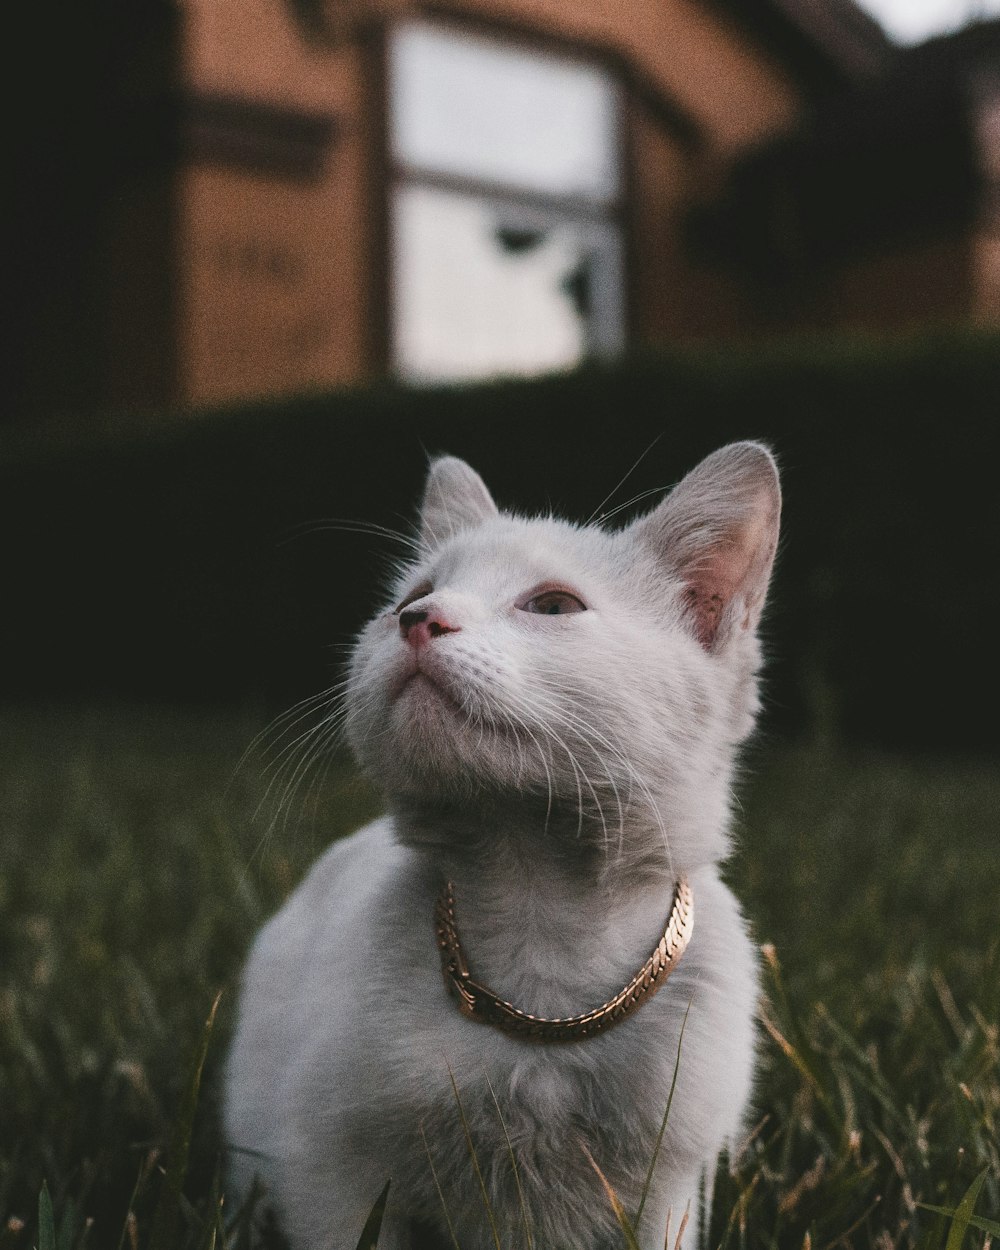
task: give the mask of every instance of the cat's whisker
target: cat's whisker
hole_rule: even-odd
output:
[[[546,723],[546,709],[543,709],[539,718],[543,723],[542,734],[562,749],[572,770],[576,790],[578,815],[577,836],[582,836],[584,817],[583,791],[580,782],[581,776],[587,781],[586,775],[580,767],[573,753],[566,744],[553,730],[550,723]],[[545,765],[548,793],[545,827],[547,832],[551,818],[554,800],[554,792],[551,768],[547,762]],[[521,704],[522,710],[537,711],[529,706],[527,700],[522,698]],[[521,722],[534,740],[538,741],[537,736],[528,729],[522,718]]]
[[[262,777],[270,777],[271,783],[284,772],[288,763],[296,758],[301,747],[310,740],[312,736],[318,732],[327,721],[325,713],[318,721],[304,729],[282,747],[268,762],[262,769]]]
[[[536,748],[546,776],[547,797],[545,821],[543,827],[543,832],[548,833],[553,807],[554,795],[552,771],[542,743],[524,720],[516,715],[507,708],[501,708],[501,713],[510,728],[521,728],[530,741]],[[523,743],[517,738],[517,744],[522,763],[521,768],[525,767],[525,760]]]
[[[319,693],[306,697],[275,717],[255,735],[243,752],[234,769],[233,776],[235,778],[253,755],[277,729],[290,719],[300,712],[299,720],[309,715],[311,710],[330,698],[337,686],[335,685]],[[288,731],[286,727],[277,737],[277,742]]]
[[[273,768],[272,774],[253,814],[252,820],[258,820],[266,808],[270,807],[274,813],[280,812],[284,794],[287,790],[287,778],[292,773],[299,758],[303,743],[318,730],[314,725],[290,747],[292,753]],[[273,815],[269,824],[273,827],[276,821]],[[279,797],[276,804],[272,797],[276,793]]]
[[[542,717],[557,716],[565,728],[577,731],[594,752],[595,756],[607,775],[609,783],[614,791],[621,812],[622,808],[617,783],[602,754],[594,748],[594,741],[598,742],[610,751],[613,757],[619,761],[625,769],[630,769],[627,758],[612,742],[598,732],[587,721],[569,711],[563,702],[562,706],[556,705],[551,708],[536,709]],[[553,686],[543,680],[540,684],[551,687],[557,695],[561,693],[561,688]]]
[[[337,744],[341,739],[346,713],[345,706],[336,708],[307,734],[303,736],[297,756],[289,758],[283,770],[285,784],[278,806],[276,817],[281,816],[282,828],[286,828],[298,793],[312,773],[312,778],[302,800],[302,807],[306,806],[328,772],[336,752]],[[315,766],[323,760],[319,770]]]
[[[312,805],[313,819],[313,827],[315,828],[316,811],[330,770],[336,757],[336,748],[339,736],[339,726],[331,723],[322,739],[317,742],[309,768],[312,776],[301,802],[303,812],[308,811]]]
[[[275,718],[258,737],[258,739],[271,734],[277,729],[303,712],[307,712],[320,704],[332,702],[345,691],[349,680],[347,676],[342,676],[318,694],[302,699]]]
[[[414,536],[376,523],[344,518],[323,518],[293,527],[276,544],[282,546],[315,533],[328,532],[354,533],[366,536],[387,539],[404,546],[417,558],[421,553],[420,543]]]
[[[275,772],[270,781],[256,813],[255,818],[269,801],[275,789],[280,787],[278,799],[274,807],[269,827],[272,832],[280,826],[283,831],[287,828],[287,823],[291,800],[297,787],[303,768],[308,766],[313,744],[322,735],[325,722],[320,722],[298,738],[293,746],[293,751]]]
[[[570,716],[564,715],[564,723],[577,731],[585,743],[589,747],[604,773],[612,790],[618,814],[618,854],[621,855],[624,838],[625,810],[617,782],[605,756],[595,745],[596,741],[611,751],[612,757],[627,766],[627,762],[621,754],[615,750],[611,744],[600,735],[594,733],[588,724]],[[606,840],[605,851],[607,858],[607,838]]]
[[[264,747],[264,757],[263,770],[265,775],[277,765],[287,751],[293,750],[298,737],[286,741],[302,723],[313,717],[318,717],[316,724],[323,723],[329,716],[334,715],[341,695],[338,691],[332,690],[323,702],[305,710],[298,716],[286,724]],[[300,732],[307,733],[308,729]]]
[[[296,795],[308,775],[314,771],[317,761],[325,757],[328,761],[322,772],[325,777],[336,746],[353,709],[344,697],[348,684],[346,678],[335,683],[324,694],[325,703],[320,719],[285,745],[269,763],[265,772],[271,772],[271,778],[254,815],[255,820],[270,802],[272,794],[280,787],[280,795],[275,804],[268,831],[287,828]],[[295,725],[317,710],[313,706],[285,727],[278,741],[292,731]],[[319,779],[315,774],[303,802],[308,802]]]
[[[582,768],[569,745],[555,732],[550,723],[546,723],[543,731],[562,748],[575,775],[578,800],[578,819],[577,836],[582,837],[584,825],[584,809],[582,788],[580,784],[581,777],[589,790],[597,810],[606,843],[608,838],[607,826],[601,801],[586,769]],[[531,705],[531,701],[522,695],[521,707],[534,712],[542,719],[538,708]]]
[[[632,763],[622,745],[600,731],[587,716],[589,708],[584,687],[551,682],[541,678],[532,696],[521,690],[516,702],[520,716],[513,717],[509,706],[499,718],[511,728],[529,736],[528,720],[541,727],[541,732],[559,747],[568,764],[576,796],[578,836],[582,836],[584,821],[594,819],[600,825],[605,858],[608,863],[620,862],[624,853],[626,824],[639,796],[659,832],[668,868],[673,873],[673,856],[659,806],[649,786]],[[586,766],[568,741],[574,738],[586,749],[594,767],[603,775],[616,813],[616,837],[613,843],[602,796],[592,767]],[[478,698],[486,703],[486,717],[475,712],[472,698],[464,700],[463,706],[476,726],[481,744],[485,725],[497,718],[497,698],[479,689]],[[550,820],[554,793],[553,776],[544,756],[539,754],[546,772],[546,784],[549,795],[545,828]],[[588,802],[584,802],[584,786],[589,791]],[[539,690],[544,690],[545,698],[539,697]],[[518,757],[523,761],[522,745]]]
[[[624,751],[588,723],[577,717],[577,724],[579,729],[595,736],[609,750],[622,766],[631,783],[635,784],[646,801],[650,813],[654,816],[660,834],[670,873],[674,872],[672,851],[668,834],[663,821],[660,805],[656,800],[648,784],[634,766]],[[592,700],[577,705],[588,711]],[[585,696],[591,692],[581,691]],[[558,689],[565,690],[565,686]]]
[[[596,518],[597,524],[602,525],[609,520],[644,500],[651,497],[664,495],[668,488],[663,485],[651,488],[638,493],[609,511],[601,514]]]
[[[581,784],[581,778],[590,785],[589,780],[579,766],[573,753],[567,745],[551,727],[547,725],[543,731],[544,735],[562,750],[572,771],[576,790],[578,819],[577,820],[577,838],[582,837],[584,825],[584,811],[583,788]],[[593,795],[593,786],[591,790]]]
[[[663,436],[662,432],[654,438],[641,453],[614,487],[597,506],[583,524],[589,525],[601,511],[605,504],[609,502],[641,463],[648,454],[657,444]],[[626,507],[635,499],[621,506]],[[598,517],[599,523],[605,517]]]

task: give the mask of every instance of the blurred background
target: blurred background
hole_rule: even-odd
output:
[[[1000,21],[986,4],[877,0],[634,0],[441,0],[102,0],[54,19],[40,11],[15,149],[15,227],[8,240],[9,363],[0,420],[0,519],[7,536],[0,646],[3,688],[18,696],[287,701],[329,684],[330,644],[346,641],[371,607],[388,548],[320,522],[409,523],[428,453],[447,450],[470,458],[505,503],[587,516],[643,458],[609,506],[671,481],[727,437],[768,438],[785,467],[789,513],[773,616],[775,721],[796,728],[833,715],[852,733],[938,746],[995,743],[997,717],[971,715],[966,701],[991,659],[998,529],[986,446],[995,425],[1000,307]]]
[[[49,1245],[34,1204],[46,1179],[63,1246],[127,1244],[208,1246],[216,1234],[219,1134],[209,1113],[195,1142],[185,1238],[156,1224],[156,1160],[174,1139],[183,1065],[220,984],[224,1032],[245,945],[327,841],[375,811],[378,800],[328,748],[321,700],[276,723],[241,767],[242,750],[281,711],[328,688],[402,546],[369,527],[409,531],[429,454],[448,450],[479,468],[501,505],[580,518],[620,507],[623,521],[727,439],[766,439],[784,471],[784,533],[764,632],[768,657],[763,725],[737,819],[743,847],[730,872],[760,939],[774,942],[787,973],[780,1025],[806,1058],[793,1073],[769,1050],[759,1098],[773,1124],[717,1193],[717,1229],[750,1210],[750,1244],[936,1245],[916,1199],[952,1205],[983,1167],[994,1212],[1000,1205],[1000,948],[997,943],[999,516],[995,452],[1000,392],[1000,0],[91,0],[87,5],[21,6],[19,106],[12,113],[5,278],[7,361],[0,384],[0,1246]]]
[[[625,6],[594,0],[93,0],[84,13],[36,16],[38,41],[15,142],[16,231],[5,289],[15,315],[3,407],[6,420],[67,411],[84,427],[107,412],[201,408],[385,378],[449,382],[570,368],[584,358],[616,358],[625,348],[862,328],[880,334],[929,323],[994,325],[1000,313],[1000,276],[994,218],[1000,151],[1000,22],[971,0],[641,0]]]

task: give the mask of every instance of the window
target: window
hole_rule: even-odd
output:
[[[570,366],[588,355],[613,355],[624,342],[623,251],[619,219],[621,195],[619,93],[612,77],[596,65],[530,50],[428,23],[403,23],[392,32],[389,51],[390,220],[392,353],[395,370],[413,380],[469,379],[502,374],[528,374]]]

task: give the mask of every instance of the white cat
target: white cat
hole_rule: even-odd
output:
[[[499,513],[480,477],[460,459],[442,458],[431,465],[420,516],[420,554],[356,642],[347,695],[347,730],[358,760],[384,793],[390,814],[331,847],[256,941],[247,968],[227,1077],[226,1122],[236,1192],[247,1190],[257,1170],[295,1250],[353,1250],[373,1202],[392,1178],[379,1250],[458,1245],[467,1250],[501,1246],[606,1250],[624,1243],[594,1160],[634,1219],[676,1072],[676,1089],[638,1234],[642,1246],[662,1247],[669,1210],[675,1230],[724,1144],[740,1132],[752,1081],[758,970],[737,904],[721,880],[736,752],[755,721],[760,654],[756,633],[778,537],[780,494],[775,464],[765,447],[749,442],[729,445],[705,459],[648,515],[619,531]],[[445,988],[442,957],[462,990]],[[563,1021],[533,1026],[523,1013]],[[673,929],[650,965],[669,918]]]

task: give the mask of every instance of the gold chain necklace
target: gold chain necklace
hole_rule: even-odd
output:
[[[693,928],[693,897],[687,878],[682,876],[676,885],[672,907],[664,933],[648,960],[628,984],[611,999],[595,1009],[571,1017],[547,1018],[524,1012],[472,978],[457,933],[453,882],[448,881],[443,887],[435,906],[435,926],[446,986],[456,998],[461,1012],[468,1017],[529,1040],[542,1042],[578,1040],[605,1031],[621,1021],[654,995],[665,983],[679,962],[690,940]]]

